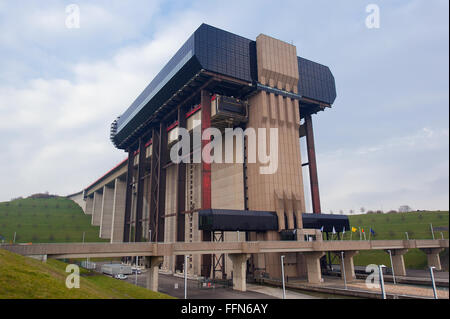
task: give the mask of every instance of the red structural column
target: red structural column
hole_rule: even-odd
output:
[[[207,152],[205,157],[202,156],[201,164],[202,180],[201,190],[202,204],[202,209],[211,209],[211,164],[204,161],[209,159],[210,154]],[[211,98],[209,92],[205,90],[201,90],[201,108],[202,112],[201,121],[201,132],[202,136],[201,149],[202,152],[206,145],[210,143],[211,137],[203,141],[203,132],[211,126]],[[211,277],[212,255],[202,255],[202,266],[201,273],[203,277]],[[202,231],[202,241],[211,241],[211,231]]]
[[[305,115],[305,126],[307,146],[308,156],[309,169],[310,181],[311,195],[312,199],[313,213],[320,214],[321,212],[319,189],[317,168],[314,139],[312,119],[311,114],[307,114],[309,115]]]
[[[211,164],[204,161],[209,160],[210,155],[208,151],[205,157],[202,156],[201,166],[202,164],[202,208],[207,209],[211,208]],[[203,132],[211,126],[211,98],[209,92],[205,90],[201,90],[201,107],[202,111],[201,122],[201,132],[203,138]],[[210,143],[211,139],[210,137],[204,141],[202,137],[201,150],[203,151],[206,145]]]

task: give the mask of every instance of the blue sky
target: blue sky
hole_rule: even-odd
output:
[[[314,117],[314,122],[320,191],[324,212],[364,208],[389,210],[406,204],[416,209],[449,209],[449,171],[449,30],[448,1],[433,0],[347,1],[207,1],[33,1],[21,2],[0,0],[0,144],[2,148],[0,159],[0,201],[44,191],[63,195],[81,190],[127,155],[109,143],[109,125],[113,119],[124,111],[197,27],[203,22],[252,39],[261,33],[295,44],[299,55],[329,66],[336,79],[338,97],[333,108]],[[365,24],[366,6],[372,2],[380,7],[380,29],[368,29]],[[66,29],[66,6],[73,3],[80,7],[80,29]]]

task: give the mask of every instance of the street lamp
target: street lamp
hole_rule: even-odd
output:
[[[392,273],[393,279],[393,283],[396,284],[395,274],[394,271],[392,258],[392,254],[391,250],[387,250],[390,256],[390,260]]]
[[[345,289],[347,290],[347,283],[346,279],[345,266],[344,253],[342,250],[341,254],[342,266],[341,272],[343,276],[344,280]]]
[[[405,232],[407,240],[409,240],[408,232]]]
[[[380,265],[378,266],[379,270],[379,273],[380,283],[382,295],[382,299],[386,299],[386,293],[384,283],[383,272],[383,268],[387,267],[384,265]]]
[[[184,283],[185,289],[184,293],[185,295],[185,299],[187,299],[187,269],[188,255],[185,255],[184,268]]]
[[[283,299],[286,299],[285,289],[285,285],[284,270],[284,260],[285,256],[283,254],[281,257],[281,262],[282,278],[283,295]]]
[[[438,299],[436,288],[435,280],[434,276],[433,269],[437,268],[433,266],[430,267],[430,272],[432,283],[433,291],[434,295],[434,299]]]

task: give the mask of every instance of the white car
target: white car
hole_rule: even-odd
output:
[[[122,274],[118,274],[113,277],[120,280],[126,280],[128,277],[126,275]]]

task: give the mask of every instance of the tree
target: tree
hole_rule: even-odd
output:
[[[365,208],[363,207],[361,207],[360,210],[361,213],[364,213],[365,212]]]
[[[410,206],[406,205],[403,205],[399,207],[398,211],[401,213],[407,213],[412,211],[412,208]]]

